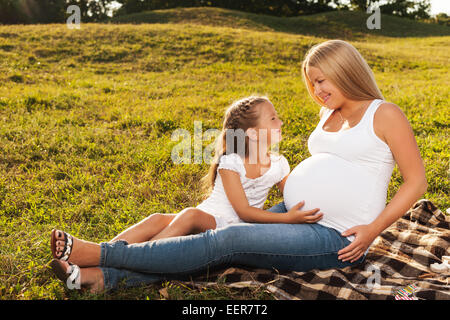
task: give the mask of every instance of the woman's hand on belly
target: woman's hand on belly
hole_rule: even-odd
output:
[[[340,235],[347,237],[351,235],[355,235],[355,239],[351,244],[344,248],[338,251],[338,259],[345,261],[351,261],[352,263],[360,258],[378,235],[376,231],[369,225],[359,225],[349,229],[345,231]]]

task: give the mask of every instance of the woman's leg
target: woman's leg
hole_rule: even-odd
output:
[[[120,234],[110,241],[111,242],[122,240],[129,244],[136,243],[141,243],[143,238],[147,237],[148,229],[155,225],[161,228],[165,223],[169,224],[176,216],[176,214],[160,214],[156,213],[134,225]],[[72,252],[69,260],[73,263],[79,265],[80,267],[97,266],[99,265],[100,257],[100,246],[96,243],[75,238],[72,248]],[[60,251],[64,250],[65,242],[63,233],[59,231],[56,234],[56,250]],[[282,213],[287,211],[283,202],[281,202],[271,208],[267,211]],[[167,218],[167,221],[162,220]],[[163,221],[158,221],[159,219]]]
[[[149,274],[141,273],[123,269],[110,268],[104,267],[97,268],[102,272],[103,276],[102,282],[105,291],[109,291],[115,289],[121,285],[125,287],[131,287],[148,284],[159,282],[167,280],[163,275]]]
[[[180,236],[197,233],[200,233],[210,229],[215,229],[216,225],[215,218],[211,215],[198,209],[194,208],[188,208],[177,214],[175,218],[171,221],[169,225],[159,233],[149,240],[157,240],[165,238]]]
[[[101,269],[97,267],[89,267],[87,268],[80,268],[80,275],[79,273],[81,289],[88,289],[91,293],[99,293],[103,292],[105,288],[104,275]],[[63,273],[67,274],[67,272],[70,266],[69,262],[63,261],[59,261],[58,264],[59,267],[62,268]],[[65,282],[71,281],[68,278]],[[59,272],[56,269],[55,272]],[[54,268],[54,266],[51,267]]]
[[[266,224],[238,224],[215,230],[210,230],[198,235],[170,238],[136,244],[129,244],[124,241],[118,241],[114,243],[104,243],[98,244],[91,242],[73,238],[72,252],[68,261],[81,267],[96,266],[108,266],[152,273],[168,273],[187,272],[200,269],[210,265],[231,262],[231,258],[245,252],[256,252],[262,249],[265,253],[272,254],[265,249],[270,249],[273,254],[300,256],[306,254],[321,254],[320,250],[316,252],[310,252],[319,245],[323,249],[334,243],[326,239],[320,243],[304,241],[316,236],[314,240],[319,240],[317,234],[311,226],[316,226],[309,224],[302,225]],[[269,209],[273,211],[282,212],[284,205],[280,204]],[[61,248],[65,247],[60,235],[56,245]],[[349,241],[339,235],[341,242]],[[348,244],[346,244],[339,247],[336,252]],[[339,234],[335,230],[333,234]],[[179,263],[173,263],[176,259]]]
[[[288,211],[286,207],[284,202],[281,202],[273,206],[269,209],[267,211],[274,213],[286,213]]]
[[[156,213],[129,228],[110,241],[110,243],[116,242],[121,240],[129,244],[140,243],[148,241],[153,236],[152,240],[203,232],[209,229],[215,229],[217,225],[213,216],[195,208],[188,208],[177,214],[160,214]],[[69,261],[82,267],[98,266],[100,257],[100,246],[93,242],[78,239],[74,237]],[[56,231],[56,252],[63,251],[65,246],[64,236],[62,231]],[[156,230],[160,232],[155,235]]]
[[[123,241],[112,243],[91,244],[77,251],[77,244],[82,240],[74,239],[73,251],[69,260],[76,264],[81,265],[86,261],[96,261],[101,268],[126,269],[137,273],[164,274],[175,276],[179,276],[203,270],[213,266],[234,264],[281,270],[307,271],[315,268],[319,269],[340,268],[361,263],[364,257],[353,263],[339,261],[337,252],[349,244],[349,240],[339,234],[336,230],[316,224],[254,224],[242,223],[204,232],[196,235],[170,238],[129,245]],[[78,261],[72,261],[73,254],[75,253]]]
[[[203,233],[195,235],[169,238],[160,240],[128,245],[125,241],[96,245],[96,251],[100,252],[99,267],[103,274],[104,287],[109,290],[114,288],[121,283],[127,286],[158,282],[166,277],[177,278],[218,266],[242,265],[252,267],[282,270],[305,271],[317,269],[341,268],[362,263],[364,257],[353,263],[338,260],[337,252],[351,242],[341,236],[336,230],[316,224],[250,224],[242,223],[214,230],[209,230]],[[87,259],[92,259],[92,252],[85,251]]]
[[[125,240],[130,244],[135,243],[139,243],[143,242],[148,241],[167,227],[174,219],[178,215],[174,214],[165,214],[155,213],[153,214],[127,229],[121,233],[111,240],[112,243],[118,240]]]
[[[352,264],[338,260],[337,252],[350,243],[347,239],[341,236],[336,230],[316,224],[255,224],[241,223],[214,230],[210,230],[197,235],[170,238],[138,244],[128,245],[124,242],[110,243],[101,243],[100,266],[131,270],[138,272],[158,274],[187,274],[220,265],[243,265],[255,267],[283,270],[306,271],[315,268],[319,269],[338,268],[348,266]],[[353,264],[360,263],[362,259]]]
[[[89,292],[97,294],[117,288],[120,284],[126,287],[131,287],[139,285],[160,282],[167,279],[165,277],[158,275],[145,274],[122,269],[93,267],[89,267],[87,268],[80,268],[80,284],[82,289],[87,289]],[[65,273],[66,273],[70,265],[68,262],[61,261],[60,263]]]

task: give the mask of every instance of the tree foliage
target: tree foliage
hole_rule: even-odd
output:
[[[121,9],[117,14],[128,14],[147,10],[166,9],[178,7],[203,7],[207,6],[224,8],[249,12],[266,14],[278,16],[296,16],[302,14],[308,14],[334,10],[330,5],[339,3],[339,0],[250,0],[165,0],[118,0],[122,5]]]
[[[388,0],[387,3],[385,2],[380,3],[380,0],[350,0],[350,7],[357,10],[367,11],[367,8],[376,7],[380,8],[381,13],[393,15],[415,19],[425,19],[430,17],[430,13],[431,7],[430,0]]]
[[[8,24],[23,23],[60,23],[65,21],[69,15],[66,11],[69,5],[78,5],[81,12],[81,21],[86,22],[95,22],[105,20],[111,13],[111,5],[116,2],[121,4],[120,9],[113,13],[119,15],[134,13],[149,10],[166,9],[178,7],[196,7],[205,6],[218,7],[256,13],[280,16],[294,16],[317,13],[334,10],[361,10],[366,11],[368,7],[379,6],[382,13],[417,19],[428,19],[431,5],[429,0],[389,0],[380,4],[380,0],[350,0],[350,2],[341,0],[0,0],[0,23]]]
[[[66,11],[70,5],[78,5],[80,9],[82,21],[91,22],[100,21],[107,17],[109,6],[114,0],[0,0],[0,23],[7,24],[47,23],[60,23],[65,21],[69,15]]]

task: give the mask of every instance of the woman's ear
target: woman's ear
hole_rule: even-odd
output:
[[[250,140],[252,140],[257,141],[258,139],[257,130],[254,128],[248,128],[245,132],[249,139]]]

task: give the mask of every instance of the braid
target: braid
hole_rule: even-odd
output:
[[[254,123],[255,117],[256,112],[253,110],[255,106],[263,102],[270,101],[265,97],[255,96],[251,96],[237,101],[231,105],[227,111],[224,123],[224,129],[245,129],[242,127],[252,127],[252,125],[246,125],[246,123],[250,122]]]

